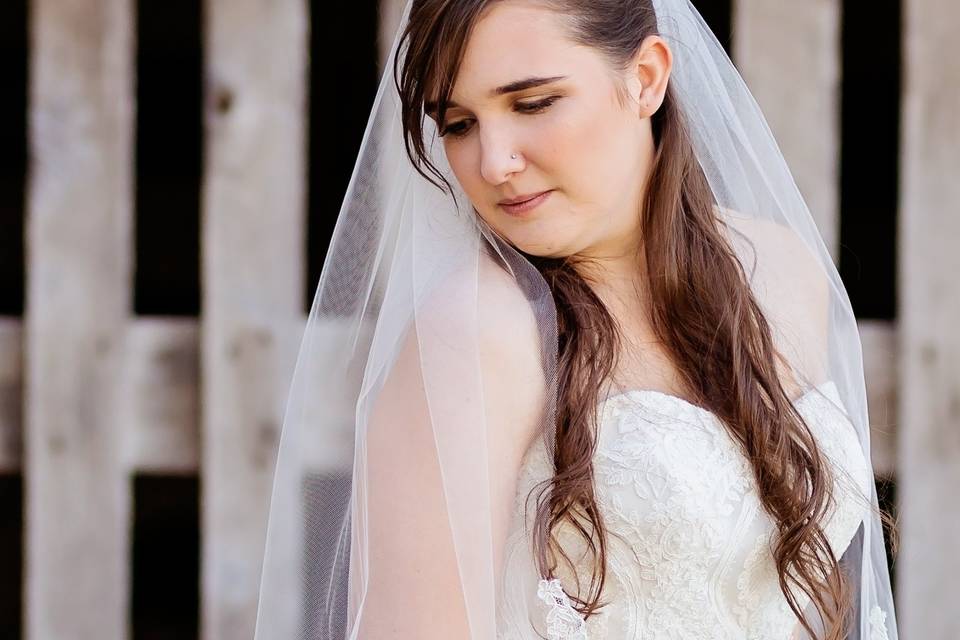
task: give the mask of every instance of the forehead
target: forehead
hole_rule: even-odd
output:
[[[454,101],[480,101],[493,98],[488,93],[494,88],[527,77],[547,77],[576,74],[577,70],[597,64],[596,55],[591,55],[587,48],[579,46],[571,40],[560,15],[544,6],[529,2],[507,0],[493,3],[480,16],[468,40],[451,96]]]

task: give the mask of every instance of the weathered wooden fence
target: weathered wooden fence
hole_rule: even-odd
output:
[[[22,473],[24,480],[24,637],[33,640],[66,638],[116,640],[129,637],[130,474],[137,472],[199,473],[202,483],[201,637],[210,640],[252,638],[272,469],[285,395],[302,324],[305,145],[308,7],[304,0],[207,0],[205,4],[205,159],[202,202],[203,316],[197,321],[131,315],[134,72],[132,0],[34,0],[31,5],[27,240],[27,306],[23,319],[0,318],[0,471]],[[960,510],[955,492],[960,483],[960,255],[960,183],[955,178],[960,165],[960,40],[955,36],[960,10],[953,0],[904,0],[903,118],[898,246],[900,298],[897,324],[865,320],[861,325],[874,432],[873,458],[879,473],[898,480],[903,542],[896,573],[901,631],[904,638],[960,638],[960,620],[952,609],[960,593]],[[839,243],[838,145],[840,1],[739,0],[734,7],[732,47],[739,66],[762,105],[830,248]],[[384,0],[381,33],[391,35],[401,1]],[[898,100],[880,85],[876,100]]]

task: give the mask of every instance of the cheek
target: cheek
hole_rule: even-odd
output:
[[[642,121],[628,113],[599,105],[594,105],[556,123],[549,133],[550,144],[543,147],[550,152],[541,159],[546,172],[563,191],[565,204],[550,221],[550,237],[555,245],[566,253],[574,253],[603,242],[614,235],[633,231],[643,171]]]
[[[552,123],[549,132],[542,132],[542,139],[551,141],[543,147],[546,152],[542,159],[547,168],[568,192],[572,200],[588,205],[605,205],[611,203],[612,191],[622,191],[624,174],[633,170],[639,150],[637,145],[636,124],[623,114],[601,103],[587,105]]]
[[[480,193],[482,178],[477,153],[471,149],[471,140],[449,143],[444,146],[447,161],[456,179],[464,191],[471,199]]]

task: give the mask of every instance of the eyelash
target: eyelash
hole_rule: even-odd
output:
[[[531,103],[515,103],[516,110],[525,114],[536,114],[542,112],[560,98],[560,96],[553,96]],[[464,124],[468,120],[460,120],[460,121],[449,124],[439,133],[439,137],[444,137],[448,134],[455,138],[464,137],[470,128],[456,130],[453,128]]]

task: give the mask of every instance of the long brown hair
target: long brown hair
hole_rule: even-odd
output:
[[[842,639],[851,609],[851,588],[818,521],[831,504],[831,476],[812,434],[779,381],[770,326],[754,297],[740,263],[719,228],[712,191],[696,159],[672,88],[669,84],[662,104],[651,120],[656,148],[642,211],[643,250],[648,272],[652,327],[678,371],[683,384],[696,402],[718,416],[750,461],[763,507],[776,523],[777,535],[773,553],[784,595],[806,630],[814,636],[790,585],[798,587],[816,603],[831,640]],[[606,575],[607,533],[594,493],[592,457],[595,447],[595,414],[601,387],[614,370],[621,344],[616,321],[569,259],[526,256],[540,271],[551,288],[557,307],[559,344],[555,468],[548,499],[538,505],[534,535],[538,566],[549,575],[554,528],[567,521],[583,536],[596,561],[587,599],[573,598],[587,617],[598,609]],[[400,95],[405,141],[412,162],[427,179],[450,186],[428,157],[423,134],[424,100],[437,99],[437,120],[441,123],[470,33],[485,8],[497,0],[414,0],[401,42],[407,49],[401,66],[395,62],[394,75]],[[539,0],[565,17],[572,40],[602,52],[616,69],[624,69],[647,36],[657,34],[656,16],[649,0]]]

